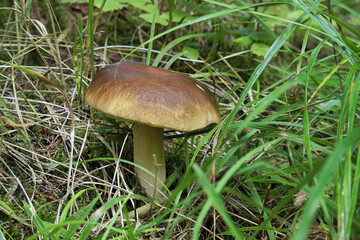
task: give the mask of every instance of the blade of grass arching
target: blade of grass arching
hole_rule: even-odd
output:
[[[275,236],[274,231],[275,227],[273,227],[270,221],[267,221],[268,217],[268,215],[264,209],[265,207],[261,198],[256,189],[256,187],[252,181],[247,181],[246,185],[248,186],[250,193],[251,197],[256,204],[262,207],[258,207],[259,214],[260,213],[262,213],[262,216],[266,222],[264,225],[265,228],[270,228],[270,230],[267,230],[267,232],[269,239],[274,240],[275,238]],[[246,179],[250,179],[250,175],[249,173],[245,173],[245,177]]]
[[[298,229],[296,229],[292,239],[299,240],[304,239],[304,236],[307,236],[310,226],[312,223],[323,193],[327,185],[334,177],[334,173],[337,168],[343,159],[344,154],[348,151],[348,148],[359,142],[360,136],[360,129],[355,129],[350,133],[339,143],[337,145],[335,149],[331,155],[326,159],[322,166],[318,175],[317,182],[315,186],[311,188],[308,195],[309,197],[305,204],[304,208],[299,225]]]
[[[312,156],[311,141],[310,136],[310,126],[308,112],[308,103],[307,99],[308,93],[308,89],[310,77],[310,73],[311,73],[317,59],[317,57],[320,51],[323,47],[323,42],[319,44],[318,44],[314,50],[312,52],[310,56],[308,66],[306,70],[306,74],[304,100],[304,109],[303,126],[303,130],[304,144],[307,160],[309,164],[310,168],[312,168],[313,167]]]
[[[237,135],[237,131],[240,131],[244,129],[251,124],[252,120],[262,112],[274,101],[282,94],[292,87],[293,85],[297,84],[302,80],[297,78],[292,78],[281,86],[280,86],[261,100],[259,102],[253,111],[242,121],[238,123],[235,124],[237,124],[237,128],[234,135]]]
[[[198,38],[211,35],[211,33],[201,33],[199,34],[189,34],[184,36],[178,37],[174,40],[165,46],[157,56],[154,61],[152,65],[152,66],[157,67],[164,56],[169,50],[178,44],[188,39],[193,38]]]
[[[332,38],[330,39],[339,46],[337,49],[345,58],[350,58],[350,61],[349,61],[351,65],[355,63],[356,61],[347,47],[338,31],[336,31],[331,23],[325,18],[321,18],[314,14],[313,11],[317,11],[317,12],[321,11],[317,5],[322,1],[317,1],[315,2],[311,0],[307,1],[312,6],[307,6],[303,0],[295,0],[293,1],[296,5],[296,6],[302,10],[319,25],[328,36]]]
[[[333,166],[337,163],[331,163],[332,159],[337,159],[335,155],[335,157],[328,157],[327,160],[322,161],[315,165],[313,169],[309,172],[307,174],[304,179],[301,180],[297,185],[297,186],[290,190],[286,196],[279,201],[276,207],[268,211],[269,217],[268,221],[272,220],[276,215],[280,211],[284,208],[285,204],[287,204],[300,189],[305,187],[309,182],[313,182],[314,178],[320,175],[326,178],[327,174],[328,174],[327,170],[324,170],[324,166],[327,164],[330,165],[329,169],[334,170]],[[335,203],[328,198],[321,198],[321,196],[319,200],[323,205],[324,199],[328,201],[326,207],[331,207],[333,212],[336,211]],[[300,233],[298,239],[303,239],[306,233]],[[257,235],[259,231],[255,231],[252,236],[253,238]],[[334,152],[328,153],[328,156],[332,156]],[[308,219],[309,225],[313,222]],[[324,213],[326,213],[328,209],[324,209]],[[296,227],[294,223],[294,229],[299,229]],[[267,223],[264,221],[261,226]],[[296,221],[296,226],[298,226],[298,221]],[[311,191],[306,189],[308,193]],[[328,218],[330,223],[331,219]],[[316,211],[315,207],[313,210]],[[329,172],[330,176],[332,174]],[[345,143],[344,146],[348,143]],[[316,192],[315,190],[312,192]],[[353,135],[356,136],[356,134]],[[338,161],[341,162],[341,160]],[[332,231],[332,229],[329,230]]]
[[[274,144],[276,145],[279,141],[278,139],[275,140],[267,143],[252,150],[238,160],[225,174],[219,181],[216,185],[215,189],[218,194],[225,188],[227,183],[237,172],[243,165],[246,161],[252,158],[252,157],[260,152],[264,151],[264,149],[268,148]],[[211,207],[211,202],[208,198],[203,205],[201,211],[197,216],[196,222],[193,231],[193,236],[199,236],[200,234],[201,225]]]
[[[339,167],[337,175],[338,180],[336,182],[336,195],[338,210],[337,208],[338,226],[338,230],[339,236],[345,236],[351,234],[346,229],[351,229],[349,221],[350,214],[349,209],[351,196],[352,192],[351,187],[351,164],[352,166],[351,157],[352,153],[349,147],[345,156],[345,161]],[[338,122],[336,142],[339,143],[342,139],[346,130],[351,133],[354,118],[348,115],[349,111],[349,107],[350,95],[353,91],[355,77],[359,68],[359,64],[354,64],[350,69],[350,71],[348,72],[344,86],[344,95],[342,101],[341,110]]]
[[[31,219],[31,221],[34,225],[37,230],[37,231],[41,232],[43,230],[47,227],[52,226],[53,224],[42,220],[38,215],[33,208],[34,207],[29,206],[25,201],[23,202],[25,211]],[[49,232],[47,231],[43,234],[47,237],[49,236]]]
[[[83,221],[90,213],[94,207],[100,197],[100,195],[99,195],[94,199],[87,205],[67,218],[66,218],[64,222],[73,221]],[[69,239],[74,236],[75,233],[81,225],[80,223],[78,224],[71,224],[67,230],[65,235],[64,238],[65,239]]]
[[[278,2],[272,2],[268,3],[264,3],[251,4],[223,10],[208,14],[197,18],[193,20],[190,20],[181,24],[175,26],[161,33],[160,33],[141,44],[125,56],[124,56],[123,60],[130,56],[139,49],[153,41],[161,37],[179,29],[181,29],[187,26],[195,24],[201,22],[206,21],[224,16],[240,11],[248,11],[253,8],[256,7],[278,4]]]
[[[331,71],[324,79],[316,89],[308,101],[309,102],[313,101],[312,100],[316,95],[319,91],[326,83],[337,71],[340,67],[350,60],[353,57],[350,57],[343,59],[338,65],[334,67]]]
[[[216,148],[217,149],[222,145],[222,141],[227,133],[227,130],[231,123],[234,119],[237,113],[241,107],[244,100],[249,91],[250,91],[255,83],[270,61],[274,56],[280,49],[288,38],[289,38],[298,26],[296,24],[292,24],[286,28],[282,33],[274,42],[266,54],[263,61],[256,67],[250,78],[244,88],[234,108],[229,115],[224,123],[224,125],[220,134]],[[295,21],[300,23],[305,14],[303,14]]]
[[[84,189],[75,194],[67,203],[62,211],[62,214],[60,215],[59,222],[63,222],[65,220],[69,210],[74,202],[85,192],[91,190],[93,190],[93,188],[86,188],[88,189]]]
[[[178,185],[182,190],[182,186],[184,186],[186,188],[191,171],[191,168],[195,161],[198,154],[202,148],[206,141],[208,141],[211,137],[218,129],[221,125],[221,123],[219,123],[219,124],[208,132],[200,141],[197,145],[192,157],[190,160],[188,165],[185,170],[184,176]],[[176,193],[175,194],[176,196]]]
[[[89,235],[95,226],[97,222],[103,215],[109,209],[120,202],[121,201],[123,201],[127,196],[120,196],[122,197],[117,197],[112,199],[104,204],[99,208],[95,212],[91,218],[89,220],[82,231],[81,232],[81,236],[80,234],[79,240],[84,240],[88,239]],[[121,208],[118,209],[121,210]]]
[[[177,226],[176,222],[182,221],[181,220],[180,214],[175,218],[174,219],[175,212],[179,213],[178,209],[181,209],[182,206],[179,206],[179,202],[180,200],[181,194],[178,194],[175,199],[173,206],[173,207],[170,212],[170,216],[168,218],[168,222],[173,223],[175,224],[168,224],[164,232],[163,239],[170,239],[170,235],[174,232],[173,231]],[[180,207],[177,207],[178,206]]]
[[[352,191],[350,203],[349,216],[349,225],[347,226],[348,228],[346,231],[351,233],[351,228],[353,224],[355,226],[353,219],[354,219],[354,215],[356,216],[355,212],[356,210],[356,205],[359,201],[358,194],[359,194],[360,182],[360,149],[358,149],[357,155],[357,159],[356,164],[355,171],[353,179],[352,187]]]
[[[335,1],[337,2],[332,2],[333,8],[335,7],[339,9],[342,9],[348,12],[342,12],[343,15],[341,16],[353,16],[353,19],[360,19],[360,13],[357,8],[354,8],[345,1]]]
[[[170,60],[168,60],[164,68],[165,69],[169,69],[171,66],[176,60],[184,55],[184,52],[179,52],[181,53],[178,53],[171,57]]]
[[[296,84],[299,84],[301,79],[300,79],[295,76],[295,77],[289,80],[282,85],[278,87],[272,92],[268,95],[258,102],[255,108],[246,118],[246,119],[239,123],[238,124],[238,128],[232,134],[233,138],[237,136],[241,131],[245,129],[248,124],[258,115],[263,111],[274,101],[283,93]],[[239,105],[239,103],[236,104]]]
[[[335,16],[331,15],[326,12],[322,11],[319,11],[324,15],[325,15],[335,21],[341,26],[347,29],[348,30],[360,39],[360,32],[356,30],[356,29],[352,27]]]
[[[350,239],[351,224],[350,219],[350,211],[351,203],[352,195],[351,197],[352,191],[352,168],[351,170],[352,164],[351,160],[352,154],[352,149],[349,145],[345,154],[345,161],[341,164],[339,168],[341,169],[341,174],[338,178],[337,182],[339,182],[340,187],[336,189],[337,193],[336,195],[337,199],[338,211],[338,228],[337,230],[339,239]]]
[[[152,38],[154,38],[155,29],[156,25],[156,19],[158,12],[157,14],[158,8],[158,0],[154,0],[154,8],[152,22],[150,32],[150,39],[152,39],[154,40],[150,41],[148,45],[148,49],[146,61],[146,65],[150,65],[151,60],[151,56],[153,43],[155,39]]]
[[[249,11],[249,14],[257,20],[267,33],[268,33],[274,38],[272,39],[276,39],[277,37],[276,35],[271,28],[271,27],[268,26],[263,19],[256,14],[255,14],[251,11]],[[212,0],[203,0],[206,2],[210,3],[224,7],[228,8],[232,8],[235,6],[224,3]],[[246,5],[246,4],[239,0],[236,0],[237,3],[242,6]],[[277,2],[277,3],[274,2],[274,4],[284,4],[284,3]]]
[[[283,93],[293,86],[295,84],[300,82],[300,79],[296,78],[293,78],[286,82],[281,86],[276,89],[260,101],[255,108],[248,116],[245,120],[240,123],[238,128],[235,132],[233,136],[233,137],[237,135],[239,131],[241,131],[257,116],[262,112],[276,99]],[[268,217],[265,213],[264,216],[264,221],[267,226],[270,226],[270,221],[268,221]],[[228,181],[230,176],[226,175],[222,178],[226,180],[223,181]],[[274,238],[273,231],[268,231],[270,237],[271,235],[274,240]],[[227,176],[227,178],[223,178],[226,176]]]
[[[342,138],[344,134],[345,129],[348,128],[350,132],[350,130],[353,126],[353,118],[352,120],[348,119],[349,123],[347,127],[346,125],[346,120],[348,116],[349,106],[349,101],[354,99],[349,98],[354,96],[354,82],[357,83],[356,79],[359,74],[358,70],[359,70],[360,63],[357,63],[352,66],[348,72],[344,86],[344,95],[343,97],[341,109],[337,131],[337,142],[339,142]],[[352,101],[352,111],[355,111],[354,110],[354,102]],[[352,112],[352,115],[356,113]]]
[[[230,149],[226,149],[224,152],[226,153],[224,155],[220,154],[222,156],[219,160],[215,161],[216,163],[215,175],[218,174],[218,173],[222,168],[228,161],[236,152],[242,145],[241,143],[235,143]]]
[[[76,200],[85,192],[91,190],[93,190],[93,188],[87,188],[89,189],[84,189],[75,194],[67,203],[62,211],[61,216],[60,214],[59,221],[57,222],[61,223],[64,222],[70,219],[66,219],[68,213],[71,207]],[[59,232],[54,232],[59,239],[60,237],[61,231],[57,231]],[[80,220],[78,219],[72,219],[75,220]],[[57,228],[57,230],[61,230],[59,229]]]
[[[288,24],[292,24],[295,23],[291,20],[282,18],[277,16],[264,13],[259,11],[255,11],[249,10],[248,13],[250,15],[256,19],[264,29],[270,35],[275,39],[277,38],[276,34],[273,32],[272,27],[268,26],[266,23],[260,16],[267,18],[273,19],[284,22]],[[204,0],[207,2],[211,3],[228,8],[233,8],[233,6],[231,5],[220,2],[218,2],[211,0]],[[306,26],[310,30],[319,31],[318,29],[314,28],[304,25],[302,25],[299,21],[294,24],[301,25],[306,28]],[[246,4],[240,0],[236,0],[237,4],[242,5],[240,6],[248,5]],[[272,4],[277,5],[286,4],[286,2],[272,2]],[[288,46],[284,45],[283,47],[290,52],[292,51],[290,50]]]
[[[354,216],[356,205],[358,201],[359,178],[360,170],[360,164],[358,160],[353,178],[352,165],[352,155],[351,148],[349,148],[346,158],[345,167],[344,178],[343,189],[346,188],[346,190],[342,196],[344,199],[344,210],[343,212],[347,211],[346,219],[346,223],[344,231],[345,233],[345,239],[351,239],[351,233],[352,221]],[[357,101],[360,88],[360,75],[358,71],[360,68],[360,64],[358,62],[352,66],[356,67],[350,70],[355,72],[354,81],[352,81],[348,103],[348,128],[350,133],[353,129],[356,116],[356,110],[358,101]]]
[[[125,220],[126,220],[127,231],[128,237],[126,238],[131,240],[134,239],[134,229],[130,221],[126,206],[127,205],[122,204],[123,207],[118,209],[117,210],[109,224],[108,223],[109,229],[108,227],[102,237],[102,240],[110,239],[109,236],[111,229],[114,225],[116,222],[118,217],[124,209]],[[125,197],[124,201],[126,204],[126,202],[130,197],[130,195],[126,195],[128,196],[123,196],[121,197]],[[118,201],[118,200],[116,201],[111,201],[113,202],[112,204],[117,203]]]
[[[215,190],[213,185],[209,182],[207,177],[205,173],[204,173],[199,165],[195,164],[194,163],[193,168],[195,173],[198,179],[199,183],[202,187],[208,198],[214,206],[215,208],[219,213],[226,224],[230,229],[232,232],[232,236],[236,238],[237,239],[243,239],[244,237],[240,232],[227,212],[223,201],[220,193]],[[198,239],[198,235],[193,235],[193,239]]]
[[[44,238],[38,238],[44,236],[42,235],[46,235],[51,232],[54,228],[55,225],[56,229],[61,229],[61,235],[64,236],[67,232],[68,231],[64,228],[68,225],[82,225],[86,224],[86,221],[80,220],[74,220],[72,221],[67,221],[62,223],[51,225],[46,227],[41,231],[39,231],[33,235],[25,239],[28,239],[26,240],[45,239],[53,239],[57,240],[60,239],[64,239],[66,238],[61,238],[59,237],[55,238],[51,236],[52,237]],[[112,228],[112,229],[115,233],[122,234],[120,235],[124,237],[122,238],[126,238],[127,234],[127,232],[122,230],[121,228]],[[99,226],[105,228],[109,228],[109,226],[108,225],[99,223]],[[76,240],[75,236],[70,237],[65,239],[69,240]],[[90,238],[93,239],[99,239],[96,237],[94,238]]]

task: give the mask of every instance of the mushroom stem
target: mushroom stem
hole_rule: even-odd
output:
[[[165,183],[166,175],[164,155],[163,134],[163,129],[150,126],[138,123],[135,123],[133,129],[134,155],[134,163],[146,169],[157,177],[157,179]],[[140,184],[145,190],[148,196],[156,199],[160,199],[162,195],[162,184],[158,181],[156,183],[156,179],[145,171],[138,168],[135,168],[139,178]]]

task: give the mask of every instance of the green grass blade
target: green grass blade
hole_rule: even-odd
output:
[[[236,162],[225,174],[219,181],[216,185],[216,192],[219,193],[226,187],[226,185],[231,178],[236,174],[246,161],[250,159],[256,154],[257,154],[270,146],[279,142],[279,140],[275,140],[270,142],[256,148],[248,153],[244,156],[238,160]],[[201,225],[211,207],[211,201],[207,199],[202,208],[201,212],[198,214],[196,223],[194,227],[193,234],[194,236],[198,236],[200,231]]]
[[[94,46],[94,31],[95,33],[94,22],[93,14],[94,8],[94,0],[89,0],[89,7],[87,27],[88,39],[88,49],[90,50],[91,72],[91,79],[94,75],[94,68],[95,62],[94,57],[95,59]]]
[[[97,202],[100,197],[100,195],[94,198],[88,205],[82,208],[78,211],[72,214],[72,215],[65,219],[65,222],[74,221],[79,221],[85,220],[85,219],[90,213],[93,210],[94,206]],[[65,235],[64,238],[65,239],[69,239],[74,236],[75,232],[77,231],[81,224],[71,224],[67,230]]]
[[[241,6],[223,10],[208,14],[186,22],[182,23],[154,36],[155,37],[151,38],[136,48],[124,57],[123,59],[125,59],[131,55],[136,51],[142,47],[159,38],[170,33],[183,28],[187,26],[193,25],[197,23],[214,19],[234,13],[240,11],[246,11],[251,9],[251,8],[263,6],[270,5],[278,4],[280,2],[269,2],[271,3],[266,3],[252,4]]]
[[[211,183],[210,183],[205,174],[200,167],[196,164],[193,165],[193,166],[195,174],[196,174],[199,181],[199,183],[202,187],[210,200],[214,205],[216,209],[220,214],[223,219],[232,232],[232,236],[236,238],[237,239],[242,239],[244,238],[242,234],[238,231],[238,229],[233,222],[231,218],[226,211],[225,205],[223,201],[220,196],[219,192],[217,192]],[[198,235],[193,234],[193,239],[197,239]]]
[[[154,0],[154,8],[152,21],[150,33],[150,37],[148,45],[148,50],[147,54],[146,63],[148,65],[150,65],[151,59],[152,48],[154,39],[155,30],[156,24],[156,20],[158,9],[158,0]]]
[[[339,143],[333,152],[325,161],[319,173],[318,181],[316,185],[310,189],[309,198],[306,203],[301,218],[298,229],[294,232],[293,239],[298,240],[302,240],[307,234],[315,214],[317,210],[324,190],[326,186],[333,178],[334,173],[337,168],[341,162],[344,155],[350,146],[357,144],[360,138],[360,129],[354,129],[350,134]]]
[[[231,122],[234,120],[235,116],[241,107],[244,100],[246,96],[249,92],[266,67],[274,56],[280,49],[286,41],[296,29],[298,25],[292,24],[284,30],[282,34],[276,39],[266,54],[263,61],[256,67],[250,78],[244,88],[234,108],[227,118],[225,122],[224,121],[224,126],[220,135],[217,147],[218,148],[222,142],[223,139],[227,133],[228,128]],[[295,21],[300,22],[303,18],[304,14]]]
[[[305,107],[304,111],[303,130],[304,140],[307,159],[308,163],[309,162],[311,169],[313,165],[312,158],[312,151],[311,146],[310,131],[310,127],[308,109],[308,99],[307,101],[309,83],[310,79],[310,73],[311,73],[314,66],[317,58],[320,51],[323,47],[323,43],[321,43],[312,51],[306,71],[306,79],[305,88],[304,101]]]
[[[91,232],[94,226],[103,215],[108,210],[112,207],[119,203],[121,201],[122,201],[124,205],[125,203],[129,198],[128,194],[123,196],[117,197],[112,199],[105,203],[99,208],[98,208],[90,219],[87,223],[87,224],[82,231],[79,240],[86,240]]]
[[[198,34],[191,34],[179,37],[174,40],[166,45],[157,56],[154,61],[152,65],[156,67],[157,67],[164,56],[169,50],[177,45],[182,42],[191,38],[203,37],[211,35],[210,33],[202,33]]]

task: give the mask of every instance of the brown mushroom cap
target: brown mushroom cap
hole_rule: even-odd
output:
[[[212,123],[218,123],[221,119],[216,100],[214,98],[204,85],[194,79],[183,74],[174,72],[167,70],[137,63],[122,62],[122,63],[110,65],[100,70],[94,77],[86,92],[85,101],[93,108],[105,114],[117,119],[137,122],[155,127],[165,128],[183,131],[191,131],[204,128]]]

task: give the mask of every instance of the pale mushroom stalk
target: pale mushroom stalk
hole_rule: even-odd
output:
[[[162,183],[164,183],[166,179],[166,172],[164,154],[163,129],[150,126],[138,123],[135,123],[133,127],[134,156],[134,163],[146,169],[150,172],[154,174],[156,178],[152,175],[145,171],[139,168],[135,168],[138,175],[140,184],[144,189],[148,196],[152,197],[156,200],[162,197],[161,189],[163,188]]]

